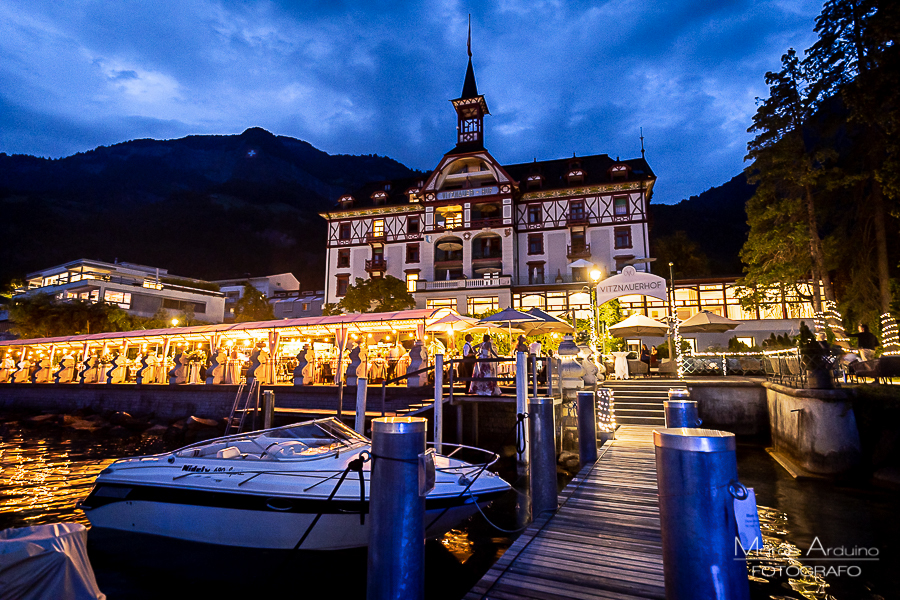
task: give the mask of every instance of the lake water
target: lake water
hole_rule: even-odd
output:
[[[858,484],[850,486],[821,481],[795,481],[757,445],[738,445],[739,475],[745,485],[755,488],[768,555],[752,559],[751,592],[754,600],[806,599],[811,600],[875,600],[900,597],[898,539],[900,528],[896,493]],[[366,550],[304,554],[250,570],[238,555],[211,565],[177,543],[162,547],[129,548],[111,555],[89,550],[100,588],[112,600],[182,596],[234,598],[277,592],[287,586],[299,593],[339,592],[346,598],[365,597]],[[75,503],[87,495],[97,474],[118,457],[172,450],[159,441],[130,442],[34,431],[12,424],[0,429],[0,529],[65,521],[89,524]],[[511,536],[495,530],[477,515],[463,527],[426,544],[426,598],[454,600],[462,597],[512,542]],[[515,529],[520,496],[513,492],[490,508],[489,516],[505,529]],[[876,560],[862,561],[855,557],[819,561],[823,549],[877,548]],[[508,464],[502,475],[514,480]]]

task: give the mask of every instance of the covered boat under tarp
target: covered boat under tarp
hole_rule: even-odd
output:
[[[48,599],[87,600],[105,600],[106,596],[99,589],[86,551],[87,530],[83,525],[75,523],[60,523],[20,528],[0,530],[0,600],[44,600]]]

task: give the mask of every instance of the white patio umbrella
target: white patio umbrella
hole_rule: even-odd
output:
[[[426,330],[432,332],[442,332],[449,333],[450,341],[454,348],[456,343],[455,338],[455,332],[470,329],[478,324],[478,320],[473,318],[451,313],[434,322],[427,326]]]
[[[680,324],[679,329],[681,333],[720,333],[732,330],[738,326],[740,322],[723,317],[706,310],[702,310],[695,315]]]
[[[594,266],[594,264],[584,259],[579,259],[567,265],[570,268],[590,268]]]
[[[522,322],[518,326],[528,335],[541,335],[549,333],[574,333],[575,329],[572,325],[537,308],[532,308],[526,313],[537,317],[537,321]]]
[[[483,318],[479,321],[479,325],[501,324],[505,324],[510,338],[510,344],[512,347],[511,338],[511,334],[513,327],[517,328],[522,324],[530,322],[535,322],[539,320],[536,316],[513,309],[509,307],[495,314]]]
[[[638,313],[630,316],[618,324],[609,327],[609,332],[616,337],[664,337],[668,330],[668,325]]]

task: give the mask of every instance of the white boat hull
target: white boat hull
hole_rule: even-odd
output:
[[[315,518],[316,514],[269,511],[262,511],[125,500],[89,510],[87,514],[93,528],[154,535],[180,540],[235,547],[283,550],[338,550],[363,547],[368,544],[370,518],[366,514],[364,524],[360,524],[360,514],[322,514],[301,545],[297,545]],[[426,537],[438,537],[478,511],[473,501],[467,504],[446,509],[426,510]]]

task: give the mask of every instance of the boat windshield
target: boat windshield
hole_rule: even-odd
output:
[[[191,445],[175,452],[177,456],[188,458],[203,457],[222,459],[251,459],[274,460],[318,456],[360,444],[369,443],[367,439],[333,418],[329,418],[271,429],[211,440]]]
[[[368,443],[367,439],[337,420],[331,418],[287,426],[262,432],[265,437],[270,438],[296,439],[330,441],[341,441],[350,444],[361,442]]]

